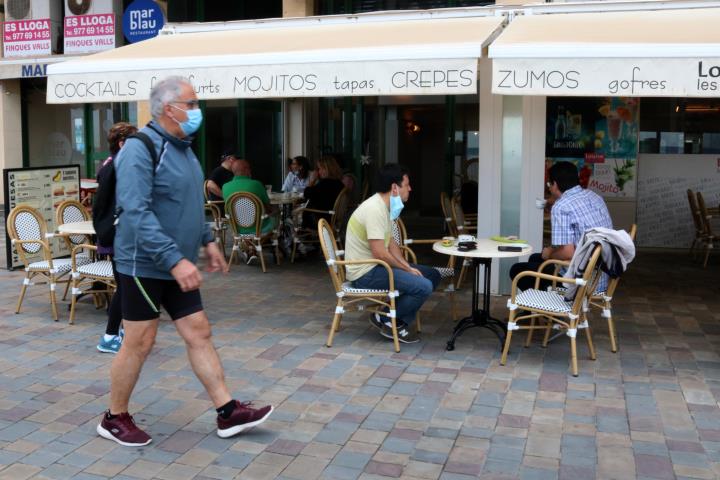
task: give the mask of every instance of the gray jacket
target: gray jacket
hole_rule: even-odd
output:
[[[195,263],[199,253],[199,248],[212,240],[212,233],[205,222],[203,184],[204,177],[198,161],[191,148],[191,141],[179,139],[169,134],[156,123],[151,121],[152,128],[146,127],[140,130],[151,138],[158,153],[158,162],[154,177],[152,171],[152,159],[148,150],[141,140],[133,138],[127,140],[114,162],[117,180],[116,195],[116,206],[122,209],[117,226],[114,246],[117,271],[127,275],[160,279],[173,279],[169,272],[183,258]]]
[[[600,245],[602,250],[598,263],[601,269],[612,277],[619,277],[626,269],[628,264],[635,258],[635,246],[629,234],[623,230],[616,230],[599,227],[586,230],[576,248],[569,267],[563,277],[573,279],[582,277],[596,245]],[[577,284],[566,284],[567,288],[565,299],[569,301],[575,299]]]

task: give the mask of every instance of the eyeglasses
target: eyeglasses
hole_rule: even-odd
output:
[[[189,100],[187,101],[179,101],[169,102],[171,103],[178,104],[182,104],[186,105],[189,109],[194,109],[199,107],[199,100]]]

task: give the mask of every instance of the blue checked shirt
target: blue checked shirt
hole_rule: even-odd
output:
[[[564,194],[553,205],[551,212],[552,246],[577,245],[585,231],[591,228],[600,227],[613,229],[613,225],[606,205],[603,199],[593,191],[584,189],[578,185],[562,193]],[[603,274],[597,286],[597,291],[603,292],[607,290],[608,282],[608,276]]]

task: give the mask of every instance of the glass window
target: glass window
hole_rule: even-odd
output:
[[[27,158],[29,166],[43,166],[76,164],[80,165],[81,175],[85,178],[94,176],[100,163],[109,156],[109,147],[107,143],[107,135],[111,126],[122,118],[122,104],[101,103],[84,105],[55,105],[46,103],[46,79],[29,79],[23,81],[23,90],[26,102],[26,132],[28,149]],[[133,105],[133,110],[136,118],[136,109]]]
[[[26,113],[26,130],[28,151],[27,155],[28,165],[32,167],[76,164],[80,165],[82,175],[86,177],[85,151],[86,153],[85,136],[84,105],[54,105],[46,103],[46,79],[28,79],[22,81]]]
[[[643,98],[641,102],[640,115],[640,153],[695,154],[709,154],[718,153],[720,146],[717,139],[720,133],[720,124],[718,120],[720,113],[720,99],[700,98]]]

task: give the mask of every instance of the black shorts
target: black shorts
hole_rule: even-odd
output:
[[[122,319],[130,321],[137,321],[152,320],[158,318],[160,314],[160,306],[162,305],[173,321],[203,310],[202,302],[199,290],[183,292],[176,281],[143,277],[135,277],[118,272],[121,294]]]

